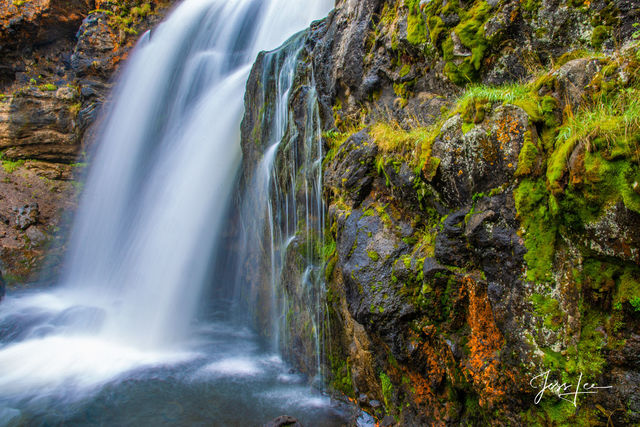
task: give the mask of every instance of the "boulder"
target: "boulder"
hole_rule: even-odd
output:
[[[374,163],[378,148],[369,135],[367,130],[363,130],[349,137],[339,148],[334,158],[329,164],[324,173],[324,182],[327,187],[332,189],[335,194],[343,194],[351,206],[359,206],[371,189],[375,167]]]
[[[283,415],[276,418],[272,421],[264,425],[263,427],[302,427],[302,424],[299,423],[297,419],[291,416]]]
[[[32,225],[37,223],[40,216],[39,207],[37,203],[33,203],[31,204],[20,207],[21,208],[14,207],[13,210],[15,213],[15,226],[21,230],[25,230]]]

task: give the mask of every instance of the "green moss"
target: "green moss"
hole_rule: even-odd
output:
[[[591,44],[595,49],[600,49],[603,43],[610,37],[611,27],[603,25],[599,25],[594,28],[592,33],[591,40]]]
[[[407,18],[407,41],[415,45],[422,45],[426,43],[428,39],[427,32],[427,27],[425,19],[420,10],[420,0],[405,0],[405,4],[409,12]]]
[[[540,316],[543,317],[544,326],[553,331],[557,331],[559,330],[563,320],[562,313],[559,308],[559,304],[556,299],[538,294],[534,294],[531,298],[533,303],[535,312]]]
[[[55,85],[50,83],[48,84],[39,85],[38,88],[42,91],[55,91],[59,88]]]
[[[484,36],[484,26],[489,17],[491,7],[485,1],[476,1],[471,9],[461,15],[461,21],[453,30],[459,38],[461,43],[471,51],[471,55],[462,59],[462,62],[458,64],[454,63],[454,45],[450,35],[442,45],[442,51],[446,63],[444,72],[451,81],[459,85],[464,85],[475,80],[481,67],[486,51],[488,48],[488,43]]]
[[[533,14],[535,12],[537,12],[541,5],[541,0],[525,0],[520,3],[523,10],[527,12],[529,12],[529,16]]]
[[[411,70],[411,66],[408,64],[404,64],[399,73],[400,77],[404,77],[409,74],[409,73]]]
[[[20,160],[5,159],[4,157],[4,153],[0,153],[0,161],[5,172],[9,174],[13,173],[16,170],[21,167],[25,164],[25,160],[20,159]]]
[[[626,266],[622,271],[617,284],[617,289],[613,300],[616,303],[623,303],[628,302],[636,311],[640,311],[638,306],[638,302],[640,299],[640,268],[636,266]]]
[[[519,218],[524,229],[525,244],[527,251],[525,258],[527,265],[527,280],[535,282],[550,282],[557,235],[557,225],[550,211],[549,202],[549,196],[542,180],[525,179],[514,192],[514,197]]]
[[[554,65],[556,69],[575,59],[593,57],[594,55],[593,53],[583,49],[576,49],[565,53],[560,56],[556,61]]]
[[[538,147],[533,142],[531,136],[531,132],[527,131],[525,134],[525,140],[518,157],[518,165],[514,176],[519,176],[532,175],[536,170],[540,154]]]
[[[443,21],[438,15],[428,17],[427,23],[429,30],[430,39],[433,45],[437,45],[440,37],[446,29],[446,27]]]
[[[351,369],[350,362],[348,358],[345,360],[336,355],[330,354],[329,359],[331,369],[332,377],[330,384],[333,389],[338,391],[349,397],[355,397],[351,375]]]
[[[375,251],[372,250],[368,250],[367,253],[369,257],[372,261],[377,262],[380,258],[379,254]]]
[[[389,408],[392,401],[393,391],[393,386],[389,377],[382,371],[379,376],[380,378],[384,402],[386,408]]]

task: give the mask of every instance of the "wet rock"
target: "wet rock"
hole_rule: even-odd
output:
[[[301,425],[296,418],[287,415],[283,415],[276,418],[272,421],[264,425],[264,427],[284,427],[288,426],[295,427],[302,427],[302,423]]]
[[[510,105],[493,107],[487,118],[465,134],[462,132],[463,120],[458,114],[444,123],[439,135],[434,142],[431,155],[440,159],[440,164],[433,183],[447,202],[454,206],[462,206],[470,204],[473,194],[487,192],[512,180],[518,164],[518,156],[524,142],[525,134],[529,129],[529,118],[525,111],[518,107]]]
[[[345,195],[347,199],[353,207],[357,207],[367,195],[370,191],[373,180],[374,165],[375,157],[378,151],[377,145],[371,139],[366,129],[353,135],[340,146],[333,160],[326,169],[324,176],[324,181],[326,186],[333,189],[337,193]]]
[[[398,357],[403,358],[403,340],[402,331],[399,325],[415,314],[415,309],[401,292],[401,283],[392,281],[392,273],[394,264],[399,257],[407,251],[408,247],[397,233],[396,228],[384,223],[379,216],[366,214],[359,210],[353,210],[351,214],[339,224],[337,249],[345,284],[346,298],[349,310],[354,319],[369,331],[373,331],[381,337]]]
[[[15,226],[21,230],[25,230],[32,225],[37,223],[40,215],[39,208],[37,203],[31,203],[33,204],[25,205],[19,208],[12,208],[15,213]]]
[[[585,244],[592,250],[604,256],[609,256],[616,257],[629,262],[640,263],[640,214],[627,209],[622,202],[611,206],[601,215],[599,219],[593,222],[585,224]]]
[[[464,220],[469,210],[463,209],[448,216],[444,223],[443,231],[437,235],[435,245],[435,258],[444,264],[464,267],[469,261],[471,254],[467,247],[463,236],[464,230]]]
[[[436,259],[431,257],[427,257],[424,261],[423,266],[423,274],[424,280],[429,280],[433,279],[437,275],[448,274],[450,271],[438,263]]]
[[[36,226],[30,226],[26,231],[26,235],[32,245],[36,247],[41,245],[48,240],[48,236],[44,233]]]

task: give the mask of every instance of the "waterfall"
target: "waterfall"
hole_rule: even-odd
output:
[[[259,99],[255,102],[261,108],[247,143],[258,145],[250,150],[264,151],[256,166],[246,165],[249,184],[245,194],[241,217],[243,226],[240,269],[237,281],[240,285],[236,303],[244,305],[246,314],[270,340],[273,348],[277,348],[298,361],[309,374],[319,373],[322,351],[321,347],[322,315],[321,305],[324,298],[321,249],[323,245],[324,206],[322,199],[322,142],[319,109],[312,69],[303,49],[307,38],[306,32],[291,38],[281,49],[266,53],[256,64],[255,77]],[[305,345],[314,344],[312,349],[296,348],[294,341],[302,341]],[[298,337],[304,335],[304,340],[293,340],[292,329]],[[249,307],[260,307],[257,313]],[[256,143],[256,135],[262,135]]]
[[[93,388],[140,366],[180,363],[193,357],[191,325],[216,254],[241,160],[239,133],[245,84],[253,61],[260,51],[272,49],[329,11],[333,1],[302,2],[295,0],[186,0],[157,28],[142,38],[126,66],[102,124],[70,242],[70,249],[59,285],[54,290],[10,294],[0,307],[0,399],[47,395],[62,387],[80,389]],[[279,55],[279,100],[270,149],[265,153],[253,192],[273,196],[264,206],[268,215],[250,226],[263,229],[266,222],[272,235],[270,256],[275,267],[269,271],[275,281],[282,264],[282,248],[298,233],[315,234],[318,226],[298,231],[292,213],[302,201],[294,191],[302,185],[310,191],[303,197],[310,224],[321,224],[323,212],[320,200],[320,135],[302,135],[304,152],[293,152],[295,166],[288,176],[273,175],[276,151],[298,139],[288,117],[287,103],[298,54],[306,36],[298,35],[283,48],[267,56]],[[282,296],[275,286],[270,305]],[[310,97],[309,108],[316,108]]]

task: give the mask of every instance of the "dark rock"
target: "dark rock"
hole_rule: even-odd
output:
[[[26,205],[20,208],[13,208],[15,215],[15,221],[16,227],[22,230],[26,230],[28,228],[32,225],[37,223],[40,215],[39,208],[37,202],[32,204]]]
[[[333,189],[336,194],[344,194],[353,207],[358,207],[370,191],[373,180],[374,165],[375,157],[378,151],[377,145],[371,139],[366,129],[353,135],[340,146],[335,156],[326,169],[324,175],[324,182],[327,187]]]
[[[264,425],[264,427],[283,427],[287,426],[296,427],[302,427],[302,423],[301,425],[296,418],[287,415],[283,415],[276,418],[272,421]]]
[[[435,139],[432,150],[432,156],[439,158],[440,162],[433,184],[443,196],[444,200],[452,206],[461,206],[470,205],[473,194],[487,192],[506,183],[511,182],[518,165],[518,156],[522,147],[526,133],[530,128],[528,115],[521,108],[509,105],[495,107],[487,118],[464,135],[462,131],[463,119],[457,115],[445,122],[438,137]]]
[[[463,236],[464,230],[464,220],[470,209],[463,209],[448,216],[444,223],[443,231],[437,235],[435,245],[435,258],[444,264],[464,267],[470,260],[471,253],[467,247],[466,242]]]
[[[380,401],[376,400],[371,400],[369,403],[371,407],[375,409],[376,408],[380,408],[382,405]]]
[[[430,280],[434,278],[438,274],[448,274],[449,270],[439,264],[435,258],[428,257],[424,259],[423,270],[423,274],[424,280]]]
[[[390,415],[387,415],[381,420],[380,425],[382,427],[388,427],[397,425],[397,423],[394,417]]]
[[[376,215],[364,215],[362,211],[354,209],[351,214],[338,225],[337,249],[345,284],[346,298],[349,310],[354,319],[368,330],[375,331],[390,347],[397,358],[404,358],[403,346],[404,342],[403,333],[399,325],[414,315],[415,309],[401,291],[401,284],[391,279],[394,263],[409,247],[402,241],[395,228],[390,228]]]
[[[90,9],[89,1],[83,0],[51,0],[47,1],[37,0],[27,2],[17,9],[10,1],[0,3],[0,45],[2,50],[16,50],[25,46],[35,46],[52,43],[61,38],[71,38],[78,27],[83,17]]]

